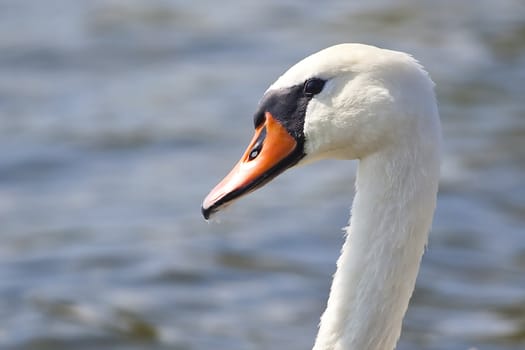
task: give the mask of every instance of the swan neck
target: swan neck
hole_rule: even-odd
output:
[[[356,191],[350,223],[346,230],[347,235],[337,266],[326,310],[321,319],[320,328],[313,350],[393,350],[401,333],[402,321],[415,285],[421,259],[426,244],[435,206],[439,172],[439,153],[434,147],[412,147],[408,150],[395,148],[363,158],[360,162],[356,180]]]

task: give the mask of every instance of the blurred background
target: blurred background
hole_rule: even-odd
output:
[[[252,135],[252,116],[260,96],[274,79],[299,59],[320,49],[340,42],[361,42],[409,52],[423,63],[436,82],[445,138],[441,188],[433,229],[398,349],[521,349],[525,348],[525,3],[520,0],[478,1],[294,1],[60,0],[0,0],[0,349],[310,349],[326,299],[353,197],[354,163],[330,161],[286,172],[270,185],[248,197],[220,217],[221,223],[206,223],[199,212],[202,199],[238,159]]]

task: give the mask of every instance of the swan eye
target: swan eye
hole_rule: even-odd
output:
[[[325,81],[319,78],[312,78],[307,80],[304,84],[303,91],[304,95],[308,97],[311,97],[321,92],[325,84]]]

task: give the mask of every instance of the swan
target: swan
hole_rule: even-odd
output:
[[[345,240],[337,264],[326,308],[322,316],[313,350],[394,350],[401,332],[402,322],[412,293],[428,237],[436,204],[440,164],[441,130],[433,83],[426,71],[412,56],[404,53],[361,44],[341,44],[327,48],[307,57],[289,69],[270,86],[263,96],[254,115],[255,134],[247,149],[233,169],[205,198],[202,205],[202,213],[207,220],[211,215],[240,197],[260,187],[292,166],[328,158],[359,161],[355,185],[356,190]]]

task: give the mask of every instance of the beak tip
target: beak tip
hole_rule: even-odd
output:
[[[208,220],[210,217],[212,213],[212,208],[210,207],[206,208],[203,206],[201,206],[201,211],[203,216],[205,220]]]
[[[207,195],[203,202],[201,206],[201,212],[205,220],[208,220],[218,209],[218,198],[221,198],[219,197],[214,189]]]

